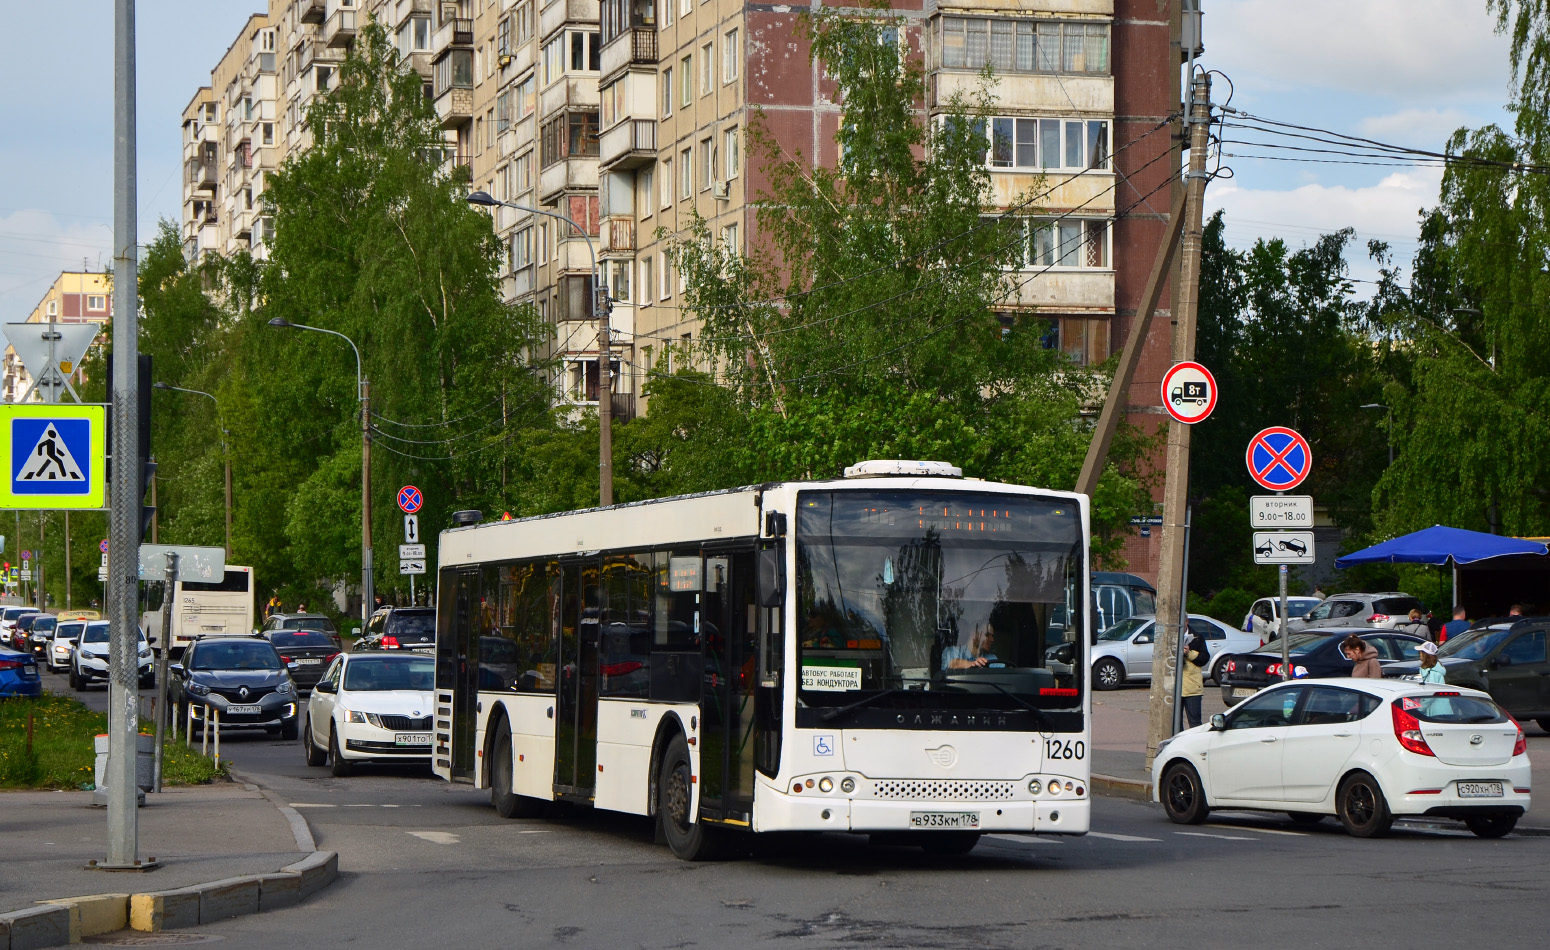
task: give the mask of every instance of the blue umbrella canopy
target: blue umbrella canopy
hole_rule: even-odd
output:
[[[1368,563],[1412,563],[1443,565],[1449,562],[1460,565],[1495,557],[1514,555],[1546,555],[1550,550],[1544,543],[1438,525],[1396,538],[1344,556],[1336,560],[1337,569]]]

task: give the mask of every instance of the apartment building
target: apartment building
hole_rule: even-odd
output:
[[[106,273],[81,271],[62,272],[26,319],[30,323],[93,323],[105,328],[112,318],[111,278]],[[3,361],[3,387],[0,392],[4,402],[12,403],[21,401],[33,384],[33,378],[11,347],[6,345]],[[38,402],[43,400],[34,393],[29,401]],[[97,343],[104,342],[104,337],[99,333]]]
[[[555,329],[563,397],[577,407],[595,405],[601,394],[592,255],[614,302],[611,317],[615,415],[628,418],[667,344],[693,339],[699,327],[681,307],[682,283],[656,233],[680,234],[695,211],[724,245],[742,250],[758,239],[754,202],[767,182],[745,154],[748,120],[759,111],[782,146],[832,165],[840,111],[800,32],[798,18],[809,6],[756,4],[733,0],[271,0],[267,12],[253,17],[184,114],[185,146],[191,151],[184,226],[191,253],[247,247],[260,254],[268,231],[253,209],[266,173],[306,141],[305,103],[323,89],[367,17],[382,23],[425,82],[445,135],[451,169],[503,202],[562,215],[583,228],[512,206],[494,209],[494,224],[507,249],[502,288],[509,302],[531,302]],[[987,64],[995,73],[996,116],[986,129],[986,160],[994,181],[993,209],[1023,218],[1024,263],[997,315],[1005,325],[1034,332],[1077,365],[1101,364],[1123,342],[1165,226],[1180,159],[1173,116],[1180,104],[1179,0],[896,0],[899,47],[922,60],[928,73],[927,118],[939,113],[954,92],[969,89]],[[1152,432],[1164,421],[1156,386],[1170,359],[1169,321],[1157,320],[1132,392],[1131,420]],[[1155,539],[1135,539],[1127,553],[1139,573],[1155,573]],[[207,184],[207,155],[214,155],[220,188]]]

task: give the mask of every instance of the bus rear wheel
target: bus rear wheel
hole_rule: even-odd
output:
[[[513,792],[512,737],[509,724],[503,719],[496,731],[488,758],[490,772],[489,777],[492,804],[499,816],[507,819],[539,817],[542,802]]]
[[[695,819],[691,809],[694,778],[687,743],[682,735],[676,735],[669,743],[663,756],[659,773],[657,813],[665,839],[672,853],[681,860],[692,861],[710,860],[715,857],[715,832]]]

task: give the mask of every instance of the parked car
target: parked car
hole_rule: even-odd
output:
[[[1475,835],[1497,838],[1510,832],[1530,804],[1531,773],[1524,734],[1519,724],[1482,691],[1366,677],[1362,679],[1318,679],[1277,683],[1206,724],[1182,732],[1159,745],[1152,769],[1154,795],[1174,823],[1199,824],[1213,807],[1281,811],[1300,823],[1313,823],[1334,814],[1354,837],[1385,835],[1397,816],[1424,816],[1462,820]]]
[[[320,679],[330,663],[341,652],[336,638],[322,631],[307,629],[267,631],[264,636],[274,647],[289,668],[293,682],[303,692],[311,690]]]
[[[1491,695],[1494,701],[1518,719],[1533,719],[1543,728],[1550,732],[1550,661],[1547,657],[1547,641],[1550,637],[1550,621],[1539,618],[1510,624],[1474,628],[1448,640],[1439,647],[1438,654],[1448,684],[1481,690]],[[1384,677],[1415,676],[1418,672],[1419,662],[1407,662],[1385,667]]]
[[[1112,690],[1127,682],[1150,682],[1152,673],[1153,646],[1155,635],[1155,617],[1151,615],[1136,615],[1121,621],[1102,633],[1093,649],[1092,683],[1096,690]],[[1259,645],[1258,638],[1203,615],[1189,615],[1190,630],[1206,639],[1210,657],[1204,676],[1215,679],[1227,655],[1237,652],[1256,649]]]
[[[1354,633],[1378,650],[1380,665],[1416,658],[1421,637],[1395,631],[1376,631],[1366,627],[1358,628],[1308,630],[1288,635],[1288,646],[1292,667],[1292,678],[1349,677],[1354,665],[1341,651],[1339,643]],[[1231,705],[1283,679],[1281,650],[1278,641],[1262,650],[1225,657],[1222,677],[1218,679],[1224,702]]]
[[[69,671],[69,686],[79,691],[95,679],[107,680],[109,673],[109,636],[110,624],[106,621],[87,622],[71,655]],[[139,640],[138,659],[138,678],[141,689],[154,685],[154,668],[151,650],[143,631],[137,631]]]
[[[1265,597],[1257,600],[1252,604],[1241,625],[1241,630],[1257,635],[1261,645],[1268,641],[1279,628],[1279,613],[1280,601],[1279,597]],[[1287,613],[1290,630],[1292,620],[1299,620],[1321,603],[1320,598],[1305,596],[1288,596],[1287,601]]]
[[[30,648],[28,639],[32,625],[39,618],[48,615],[35,610],[30,610],[17,617],[13,625],[10,646],[19,651],[28,652]]]
[[[88,621],[82,620],[65,620],[56,624],[45,654],[45,662],[49,672],[62,672],[69,669],[72,659],[72,653]]]
[[[0,646],[0,698],[21,697],[38,697],[42,695],[42,683],[36,662],[30,654]]]
[[[205,726],[206,706],[217,712],[220,728],[259,727],[288,739],[296,739],[299,702],[296,686],[286,665],[268,639],[220,636],[196,640],[187,647],[180,661],[170,666],[169,701],[191,728]]]
[[[1349,627],[1365,624],[1369,627],[1390,628],[1408,623],[1409,612],[1413,609],[1426,613],[1424,605],[1419,599],[1402,592],[1350,593],[1331,596],[1298,620],[1288,620],[1288,630]]]
[[[357,763],[369,761],[405,761],[429,764],[432,748],[435,657],[408,652],[394,653],[347,653],[337,656],[311,694],[301,735],[307,765],[313,766],[329,765],[336,776],[349,775]]]
[[[402,650],[431,653],[435,651],[435,607],[389,607],[375,612],[370,619],[366,633],[352,648],[352,653],[383,650]]]

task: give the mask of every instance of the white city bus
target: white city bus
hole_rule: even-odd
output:
[[[249,635],[257,628],[252,568],[227,564],[223,578],[218,581],[178,580],[175,585],[171,625],[171,651],[178,654],[197,637],[219,635]],[[152,606],[141,618],[152,647],[161,648],[162,612],[158,601],[153,601]]]
[[[961,478],[943,463],[871,462],[852,467],[841,480],[774,484],[451,529],[441,534],[433,767],[442,778],[486,788],[502,816],[532,816],[547,799],[657,817],[666,841],[681,859],[705,858],[730,831],[864,831],[946,853],[967,852],[983,833],[1085,834],[1089,825],[1090,720],[1086,631],[1088,514],[1085,496]],[[1080,662],[1054,663],[1045,656],[1064,640]]]

